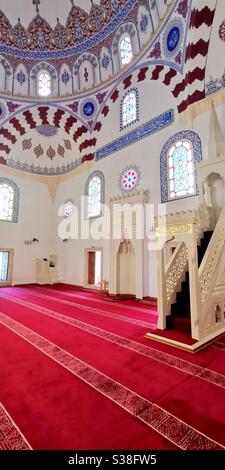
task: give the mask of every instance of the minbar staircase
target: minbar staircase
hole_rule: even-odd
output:
[[[185,280],[181,284],[181,291],[177,293],[176,298],[176,303],[171,305],[171,315],[166,317],[166,325],[167,329],[172,329],[184,333],[191,334],[191,328],[190,305],[190,301],[189,278],[189,272],[186,272],[185,276]],[[211,231],[205,231],[200,241],[200,245],[197,246],[198,252],[198,266],[200,266],[213,232]]]

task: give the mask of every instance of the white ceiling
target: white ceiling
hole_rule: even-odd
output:
[[[36,10],[32,0],[0,0],[0,8],[5,14],[8,18],[13,26],[17,23],[19,16],[22,24],[27,27],[30,22],[36,14]],[[56,24],[58,16],[60,21],[64,25],[68,15],[71,8],[71,0],[41,0],[40,9],[40,15],[48,21],[53,28]],[[91,6],[91,0],[74,0],[74,4],[85,10],[89,13]],[[95,0],[94,4],[99,4],[101,0]]]

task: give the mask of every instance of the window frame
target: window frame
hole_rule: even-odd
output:
[[[120,67],[122,68],[127,66],[131,63],[134,58],[134,53],[132,41],[131,36],[128,32],[125,32],[121,37],[118,44],[118,51],[120,63]],[[131,49],[132,56],[129,62],[123,63],[122,55],[121,51],[121,47],[122,43],[126,38],[129,38]]]
[[[139,121],[140,116],[139,109],[139,93],[137,88],[132,88],[128,90],[121,100],[120,105],[120,130],[126,129],[134,124]],[[124,124],[124,106],[125,102],[128,98],[131,93],[134,93],[135,95],[136,112],[136,116],[135,119],[134,119],[128,123]]]
[[[171,201],[188,197],[195,196],[197,191],[196,184],[196,178],[195,171],[194,158],[192,142],[188,139],[179,139],[171,145],[167,155],[167,173],[168,195],[168,200]],[[191,159],[190,161],[192,165],[193,169],[193,191],[192,193],[188,192],[190,190],[186,190],[185,194],[176,195],[177,192],[175,186],[175,175],[173,175],[173,178],[170,178],[170,172],[169,159],[172,158],[173,160],[174,153],[178,147],[185,147],[183,144],[184,144],[185,143],[189,144],[190,148],[185,150],[188,152],[188,149],[191,153]],[[172,193],[170,186],[171,181],[174,181],[174,191],[175,195],[171,197],[171,191]],[[186,154],[187,159],[186,160],[186,165],[188,162],[188,155]],[[174,146],[174,150],[170,156],[170,153],[173,148]],[[180,142],[180,146],[176,145],[179,144]],[[190,189],[190,184],[189,187]]]
[[[7,281],[0,282],[0,287],[8,286],[12,285],[13,269],[14,258],[14,254],[15,250],[12,248],[2,248],[0,245],[0,252],[5,252],[9,253],[8,271],[7,276]]]
[[[85,187],[85,218],[88,220],[94,219],[103,216],[104,212],[103,206],[105,202],[105,179],[104,175],[101,171],[97,170],[90,174],[86,182]],[[89,215],[89,190],[90,184],[95,177],[99,178],[100,182],[100,213],[97,215]]]
[[[167,141],[162,149],[160,157],[160,171],[161,193],[161,203],[176,201],[185,198],[197,196],[199,194],[199,190],[197,170],[197,163],[202,161],[202,150],[201,141],[198,135],[193,131],[181,131],[173,136]],[[195,184],[195,192],[192,194],[188,194],[170,198],[169,178],[169,174],[168,169],[169,169],[168,162],[169,152],[173,145],[180,141],[188,141],[192,148],[192,153],[193,173]]]
[[[43,99],[51,97],[53,94],[53,85],[51,73],[47,70],[45,69],[41,69],[37,74],[37,93],[38,97],[43,98]],[[50,84],[50,93],[47,95],[41,95],[40,92],[39,84],[40,76],[43,74],[47,74],[49,76]]]
[[[12,188],[13,192],[13,199],[12,212],[12,216],[10,220],[8,219],[4,219],[0,218],[0,222],[11,223],[16,223],[18,222],[19,206],[20,192],[18,187],[15,182],[7,178],[0,177],[0,186],[4,184]]]
[[[66,219],[70,217],[74,214],[75,205],[73,200],[71,199],[67,199],[64,203],[63,213],[63,217]],[[65,214],[65,210],[67,209],[65,209],[67,204],[71,204],[72,210],[70,214],[68,215]]]

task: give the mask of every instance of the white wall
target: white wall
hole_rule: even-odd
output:
[[[0,177],[8,178],[14,181],[20,189],[20,201],[18,223],[12,223],[0,221],[0,248],[10,248],[15,250],[13,274],[13,284],[31,283],[35,282],[36,258],[48,258],[49,254],[53,254],[52,250],[54,234],[51,229],[53,220],[53,205],[50,198],[47,186],[28,179],[4,173],[0,171]],[[32,240],[34,237],[39,239],[39,244],[35,243],[31,245],[25,245],[25,240]]]

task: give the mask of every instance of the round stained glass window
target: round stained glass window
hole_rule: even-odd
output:
[[[123,173],[121,181],[122,190],[129,191],[135,188],[138,182],[139,178],[139,176],[137,170],[134,168],[130,168]]]
[[[74,203],[73,205],[72,201],[67,201],[64,206],[64,216],[67,217],[71,216],[73,212],[74,207]]]

